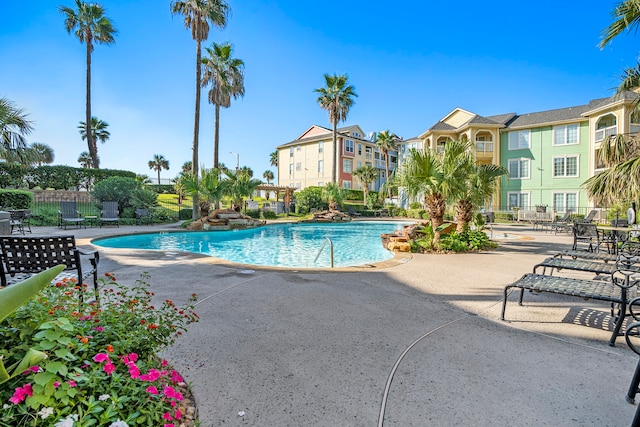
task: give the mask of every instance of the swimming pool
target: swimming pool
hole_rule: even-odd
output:
[[[274,224],[252,229],[227,231],[205,232],[169,232],[146,234],[138,234],[98,239],[91,242],[101,247],[174,251],[185,251],[207,255],[238,263],[255,265],[297,268],[330,267],[330,253],[328,244],[314,263],[314,261],[326,238],[332,239],[334,248],[334,267],[355,266],[378,262],[393,258],[394,254],[382,247],[380,235],[399,229],[409,222],[372,222],[358,222],[344,223],[296,223]]]

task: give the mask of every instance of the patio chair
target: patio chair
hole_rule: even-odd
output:
[[[570,230],[571,221],[570,220],[571,214],[571,210],[567,209],[564,216],[559,220],[551,223],[550,226],[550,230],[555,232],[556,235],[558,231],[563,230],[561,231],[566,231]]]
[[[140,224],[145,223],[148,225],[152,224],[151,223],[151,217],[149,212],[148,209],[144,208],[137,208],[135,212],[136,218],[136,224]]]
[[[584,217],[584,219],[579,222],[586,223],[590,223],[594,221],[595,217],[598,213],[598,211],[596,210],[591,210],[588,215]]]
[[[24,215],[25,211],[21,209],[15,210],[9,210],[10,216],[10,233],[13,234],[15,229],[18,233],[25,234],[24,227]]]
[[[99,222],[99,226],[102,227],[103,224],[114,224],[119,227],[119,216],[118,203],[114,201],[103,202],[102,210],[101,210]]]
[[[600,244],[600,240],[599,235],[596,224],[586,223],[579,222],[581,223],[575,223],[573,227],[573,231],[574,239],[573,243],[572,250],[578,250],[578,243],[588,243],[588,251],[591,252],[597,251]]]
[[[25,209],[24,212],[24,217],[22,222],[23,230],[28,231],[29,233],[33,233],[32,232],[30,225],[31,216],[32,214],[30,209]]]
[[[354,207],[350,205],[348,205],[347,208],[348,213],[350,216],[357,217],[361,216],[361,213],[355,211]]]
[[[77,205],[75,201],[64,201],[60,203],[59,218],[59,227],[64,227],[65,230],[68,224],[72,224],[78,226],[79,228],[83,225],[85,220],[77,209]]]

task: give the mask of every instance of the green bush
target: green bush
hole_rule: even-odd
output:
[[[415,201],[417,202],[411,202],[410,205],[410,209],[413,210],[418,210],[423,209],[423,207],[422,203]]]
[[[250,209],[246,211],[246,215],[250,217],[255,219],[259,219],[260,217],[260,210],[258,209]]]
[[[313,208],[320,210],[327,204],[323,201],[322,192],[322,187],[312,186],[313,187],[308,187],[296,193],[296,199],[297,211],[300,213],[307,213]]]
[[[129,202],[130,205],[135,208],[146,208],[148,209],[158,205],[158,193],[152,190],[148,189],[144,187],[140,187],[133,190]]]
[[[268,211],[262,211],[262,215],[265,220],[269,220],[276,219],[277,217],[277,215],[272,211]]]
[[[4,209],[10,208],[17,209],[30,209],[32,205],[33,201],[33,195],[30,191],[16,190],[0,190],[0,206]]]
[[[344,189],[343,192],[343,199],[346,200],[355,201],[359,201],[363,200],[363,190],[349,189]]]
[[[423,219],[423,214],[427,213],[426,212],[425,210],[421,208],[415,209],[412,208],[407,211],[407,216],[411,218],[422,219]]]
[[[403,208],[397,207],[395,207],[391,210],[390,211],[392,216],[401,217],[407,217],[407,210]]]
[[[190,208],[183,208],[179,210],[179,220],[188,220],[192,219],[192,209]]]
[[[142,185],[134,179],[136,178],[120,177],[111,177],[101,181],[95,185],[94,189],[91,193],[96,200],[100,203],[107,201],[114,201],[118,202],[119,211],[124,212],[126,208],[131,206],[131,198],[135,190],[140,189]]]
[[[483,250],[497,247],[496,243],[491,241],[485,233],[481,231],[466,230],[460,234],[454,233],[447,235],[443,235],[440,240],[440,248],[443,250],[457,252],[465,252],[475,250]]]

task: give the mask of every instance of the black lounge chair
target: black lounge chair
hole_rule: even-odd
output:
[[[107,202],[103,202],[103,206],[101,212],[99,223],[100,227],[104,224],[114,224],[119,227],[119,216],[118,203],[113,201],[109,201]]]
[[[64,201],[60,203],[59,218],[59,227],[63,227],[66,229],[67,224],[73,224],[79,227],[79,228],[83,225],[85,220],[77,209],[77,205],[75,201]]]

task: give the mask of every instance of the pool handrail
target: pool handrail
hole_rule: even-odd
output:
[[[331,268],[334,268],[334,250],[333,243],[331,239],[327,237],[323,242],[323,243],[317,255],[314,260],[315,264],[317,260],[324,249],[328,240],[329,243],[330,249],[330,262]]]

